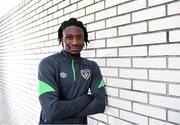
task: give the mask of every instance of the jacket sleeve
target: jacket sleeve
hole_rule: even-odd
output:
[[[91,85],[90,88],[93,99],[82,111],[75,115],[78,116],[85,116],[94,114],[99,113],[103,113],[105,109],[105,99],[106,101],[105,96],[106,96],[105,89],[105,83],[103,79],[99,68],[97,64],[95,62],[92,75]]]
[[[55,68],[53,68],[53,66],[48,63],[44,61],[41,61],[39,65],[38,72],[38,77],[39,83],[38,87],[39,95],[39,99],[43,113],[47,119],[45,121],[48,123],[50,123],[57,119],[60,120],[69,117],[74,114],[80,112],[92,99],[92,97],[87,95],[83,95],[76,98],[72,100],[62,100],[59,97],[58,89],[56,80],[55,76],[56,78]]]

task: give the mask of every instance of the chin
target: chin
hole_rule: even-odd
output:
[[[72,55],[79,55],[81,53],[79,52],[68,52]]]

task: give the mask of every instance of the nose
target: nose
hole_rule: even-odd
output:
[[[77,45],[79,42],[77,38],[75,37],[73,37],[73,39],[71,43],[73,45]]]

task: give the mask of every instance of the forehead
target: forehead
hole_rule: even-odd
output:
[[[63,30],[63,34],[83,34],[83,31],[80,27],[76,26],[69,26],[67,27]]]

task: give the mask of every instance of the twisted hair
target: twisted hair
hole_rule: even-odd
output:
[[[62,42],[63,32],[63,30],[67,27],[72,26],[76,26],[80,28],[81,28],[84,33],[84,40],[86,44],[87,47],[87,43],[89,43],[87,30],[86,29],[81,21],[77,21],[77,19],[75,18],[71,18],[67,21],[64,21],[61,25],[58,30],[58,37],[60,44]]]

